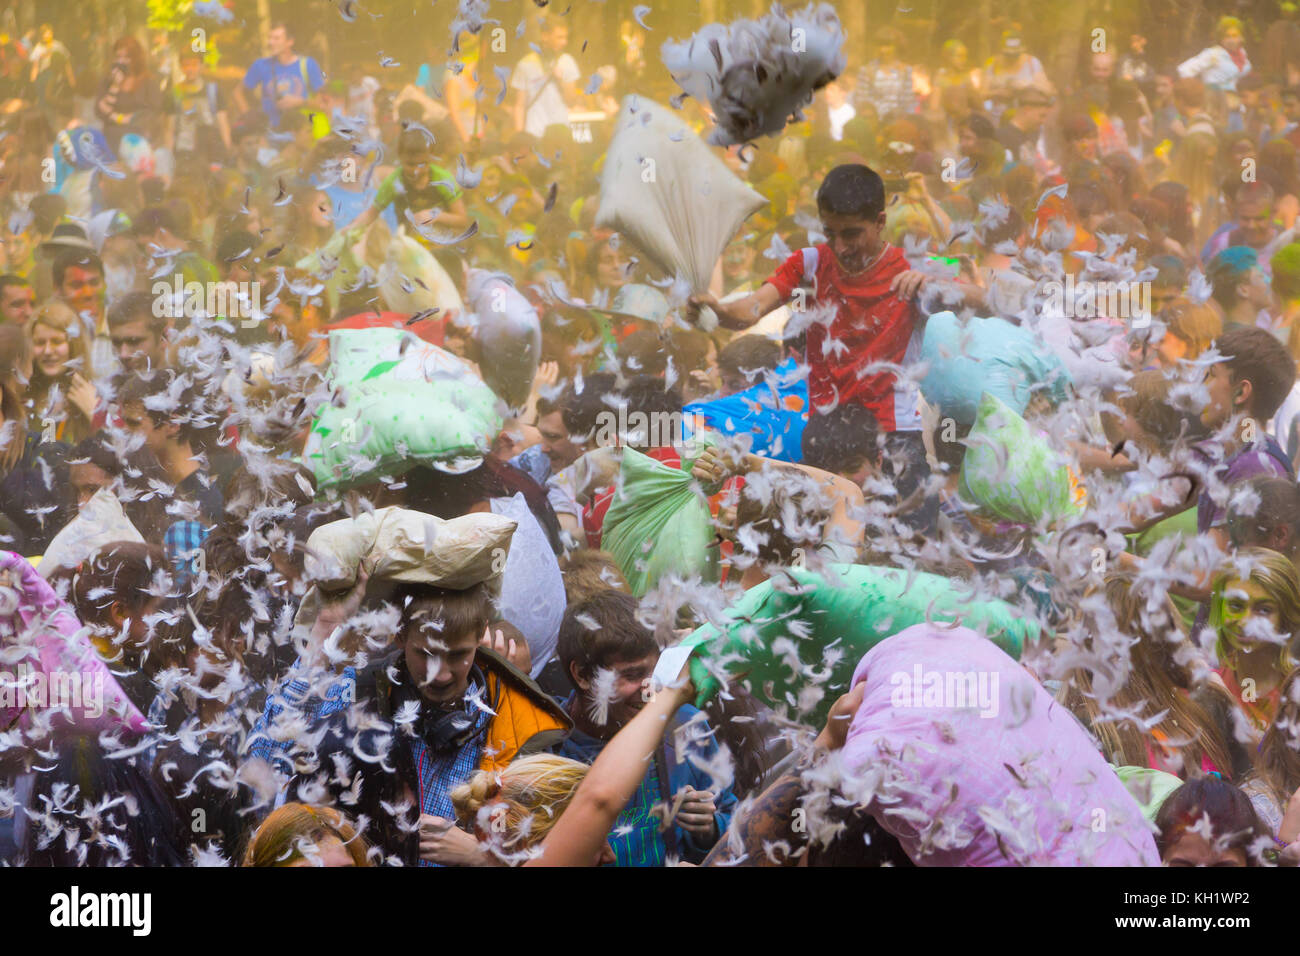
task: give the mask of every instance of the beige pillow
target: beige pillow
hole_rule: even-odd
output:
[[[492,513],[475,513],[448,520],[398,507],[389,507],[321,526],[307,540],[306,572],[310,580],[323,590],[347,589],[355,584],[361,562],[366,562],[372,579],[429,584],[461,591],[478,584],[498,579],[505,565],[516,521]]]

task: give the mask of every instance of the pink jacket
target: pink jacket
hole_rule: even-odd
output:
[[[843,756],[848,770],[875,790],[868,810],[918,865],[957,866],[1036,865],[1160,865],[1155,843],[1141,810],[1074,718],[1013,659],[971,629],[920,624],[906,629],[868,651],[857,667],[852,684],[866,683],[863,701],[850,726]]]
[[[20,727],[30,742],[37,742],[53,730],[73,729],[79,732],[126,731],[137,735],[146,732],[147,721],[125,694],[87,637],[77,617],[27,561],[16,553],[0,551],[0,732]]]

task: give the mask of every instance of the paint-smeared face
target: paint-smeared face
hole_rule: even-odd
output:
[[[1231,579],[1225,583],[1223,591],[1223,630],[1231,636],[1234,643],[1241,648],[1264,643],[1269,636],[1279,634],[1281,627],[1281,609],[1275,598],[1259,583],[1253,580]]]

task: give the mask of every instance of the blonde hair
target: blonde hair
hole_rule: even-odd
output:
[[[1196,211],[1195,231],[1199,241],[1207,237],[1216,221],[1218,210],[1220,187],[1216,166],[1219,150],[1219,139],[1212,129],[1194,129],[1188,132],[1173,150],[1169,167],[1159,177],[1158,182],[1176,182],[1186,187],[1189,200]]]
[[[69,346],[68,366],[79,370],[82,376],[89,381],[94,379],[87,334],[77,314],[64,301],[52,300],[35,312],[24,327],[29,347],[34,349],[35,328],[40,325],[64,334]],[[46,376],[39,366],[34,363],[32,375],[27,391],[31,407],[38,416],[43,416],[49,408],[50,389],[59,382]]]
[[[631,589],[614,559],[608,552],[589,549],[579,549],[569,553],[560,561],[567,604],[571,605],[583,602],[598,594],[611,589],[630,593]]]
[[[477,771],[467,782],[456,787],[449,794],[459,823],[472,825],[479,840],[507,853],[517,853],[539,844],[549,832],[571,801],[589,768],[578,761],[548,754],[540,754],[517,759],[499,772]]]
[[[1235,30],[1244,37],[1244,28],[1241,20],[1235,17],[1224,15],[1217,22],[1214,29],[1214,36],[1217,41],[1221,41],[1227,34],[1231,30]]]

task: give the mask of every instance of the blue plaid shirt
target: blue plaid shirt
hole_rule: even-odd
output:
[[[356,671],[350,666],[319,695],[310,694],[311,684],[301,677],[289,680],[279,694],[269,695],[264,714],[255,725],[250,739],[249,756],[265,759],[288,777],[295,774],[289,756],[294,749],[296,740],[275,740],[268,732],[286,706],[295,708],[312,726],[352,705],[355,697]],[[418,737],[399,736],[397,745],[410,745],[412,761],[417,773],[417,798],[421,812],[451,820],[456,816],[449,795],[451,789],[468,779],[479,768],[486,729],[493,715],[469,704],[465,712],[473,719],[476,732],[467,744],[455,751],[437,755]],[[486,687],[485,676],[476,666],[471,672],[466,697]],[[439,866],[422,859],[420,866]]]
[[[264,714],[255,724],[249,740],[248,757],[265,759],[288,777],[294,774],[292,763],[288,758],[295,745],[295,740],[276,740],[268,732],[288,706],[294,708],[312,725],[336,713],[343,711],[353,701],[356,678],[356,669],[348,665],[337,678],[328,685],[322,695],[309,694],[312,684],[300,677],[291,678],[279,692],[268,695]]]

